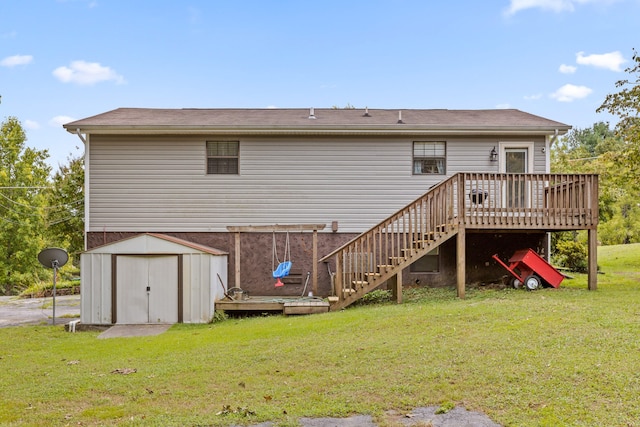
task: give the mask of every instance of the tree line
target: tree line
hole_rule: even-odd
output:
[[[49,156],[47,150],[37,150],[26,146],[26,134],[19,120],[15,117],[8,117],[2,124],[0,131],[0,261],[0,294],[8,295],[15,294],[35,283],[49,278],[51,273],[39,265],[37,254],[46,247],[60,247],[69,251],[72,262],[77,262],[79,253],[83,250],[84,210],[84,171],[82,158],[71,158],[52,175],[52,169],[46,162]]]
[[[632,59],[633,64],[625,70],[629,77],[618,81],[615,85],[618,91],[608,95],[597,111],[610,113],[620,119],[613,129],[607,122],[598,122],[585,129],[573,129],[551,149],[551,171],[559,173],[599,173],[599,218],[598,237],[599,243],[604,245],[636,243],[640,242],[640,169],[638,165],[640,160],[640,57],[635,50]],[[559,245],[555,248],[561,252],[566,249],[580,252],[586,237],[579,233],[558,233],[554,238]]]

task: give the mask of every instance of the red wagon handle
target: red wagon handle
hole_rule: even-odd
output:
[[[513,270],[498,257],[498,254],[495,254],[491,257],[495,260],[501,265],[514,277],[522,283],[524,282],[523,278],[522,278],[516,274]]]

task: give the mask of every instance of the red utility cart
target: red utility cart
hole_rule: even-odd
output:
[[[510,265],[507,266],[496,254],[492,256],[498,263],[508,270],[513,277],[511,280],[512,287],[519,288],[522,284],[529,290],[534,290],[544,284],[557,288],[565,277],[532,249],[517,250],[509,260]]]

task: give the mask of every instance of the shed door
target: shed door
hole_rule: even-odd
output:
[[[159,323],[178,323],[178,256],[117,256],[117,323],[126,324]]]

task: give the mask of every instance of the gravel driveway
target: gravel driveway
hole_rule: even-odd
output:
[[[14,296],[8,297],[0,297],[0,327],[16,326],[21,325],[41,325],[52,324],[53,310],[52,302],[54,298],[19,298]],[[66,324],[70,321],[79,319],[80,311],[80,295],[56,296],[56,325],[61,325]]]

